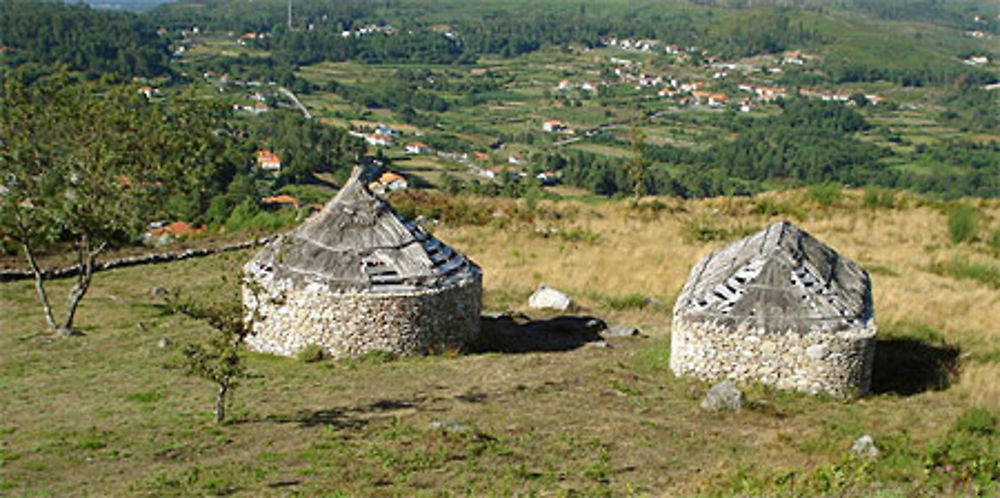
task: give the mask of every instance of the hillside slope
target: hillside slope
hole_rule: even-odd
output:
[[[943,205],[897,195],[892,208],[864,208],[861,192],[852,192],[824,207],[804,191],[752,198],[693,201],[647,200],[639,210],[625,203],[467,201],[467,209],[430,228],[443,240],[467,254],[485,269],[486,308],[523,310],[527,295],[541,282],[567,291],[580,302],[584,313],[639,326],[648,337],[610,340],[608,348],[577,340],[519,353],[506,352],[502,339],[475,353],[393,360],[375,355],[355,360],[313,363],[249,354],[250,377],[236,393],[233,423],[218,427],[211,424],[211,385],[186,377],[178,370],[179,346],[206,332],[204,326],[167,313],[149,293],[151,286],[181,287],[199,294],[219,290],[219,278],[251,256],[249,252],[101,273],[79,314],[85,337],[54,340],[45,332],[30,282],[0,283],[0,414],[0,489],[16,494],[193,495],[438,494],[506,495],[535,492],[600,494],[869,493],[963,494],[1000,476],[994,451],[1000,443],[993,414],[1000,412],[1000,297],[997,254],[984,242],[954,246],[949,241]],[[779,218],[789,218],[872,272],[879,336],[874,395],[849,403],[747,386],[745,410],[736,414],[706,414],[697,407],[706,385],[672,376],[667,368],[670,307],[696,259],[730,239]],[[846,457],[853,439],[871,434],[883,455],[871,464]],[[998,225],[1000,205],[983,203],[983,232]],[[962,476],[943,475],[945,466],[968,464]],[[990,271],[962,272],[962,263],[977,262]]]

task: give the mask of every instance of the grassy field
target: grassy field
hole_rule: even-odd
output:
[[[741,493],[913,496],[971,493],[974,476],[990,475],[1000,443],[995,417],[1000,408],[1000,262],[985,240],[1000,223],[1000,205],[981,202],[981,240],[957,246],[949,242],[944,205],[896,195],[894,208],[863,208],[862,192],[849,192],[831,206],[820,207],[807,192],[795,191],[755,198],[646,201],[639,209],[625,202],[467,200],[466,214],[484,210],[492,221],[482,227],[449,220],[430,228],[441,238],[479,263],[485,271],[485,307],[525,311],[526,296],[541,282],[573,294],[582,313],[639,326],[646,337],[610,340],[608,348],[584,341],[514,353],[497,344],[470,353],[391,360],[380,356],[312,363],[254,354],[246,356],[251,375],[236,393],[232,422],[217,427],[211,420],[212,386],[181,374],[180,347],[207,332],[204,325],[167,313],[150,292],[151,286],[181,287],[196,293],[216,292],[223,276],[251,256],[248,252],[101,273],[80,311],[81,338],[55,339],[45,332],[30,282],[0,283],[0,494],[27,495],[459,495],[729,495]],[[747,406],[736,414],[708,414],[697,407],[706,384],[673,377],[668,368],[670,307],[695,261],[723,243],[779,217],[789,217],[872,272],[879,337],[874,393],[853,403],[745,386]],[[852,441],[863,434],[871,434],[883,454],[872,463],[848,457]],[[947,473],[947,464],[979,471]],[[54,295],[61,297],[69,282],[57,282]],[[645,296],[664,302],[663,306],[645,305]]]

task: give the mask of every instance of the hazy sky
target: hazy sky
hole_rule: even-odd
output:
[[[143,10],[151,8],[162,3],[165,3],[174,0],[82,0],[86,3],[94,7],[101,8],[109,8],[131,10]]]

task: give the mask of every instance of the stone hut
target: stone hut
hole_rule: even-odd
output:
[[[873,312],[870,278],[865,270],[791,223],[779,222],[707,256],[693,268],[673,311],[670,367],[675,374],[711,381],[722,379],[754,381],[784,389],[794,389],[812,393],[825,392],[840,396],[860,396],[870,388],[876,329]]]
[[[353,356],[377,350],[398,354],[419,354],[442,349],[460,348],[479,337],[482,273],[478,266],[402,216],[368,190],[361,178],[361,168],[357,168],[335,198],[295,229],[271,242],[244,267],[248,279],[243,289],[243,301],[249,317],[254,316],[253,333],[245,339],[250,350],[290,356],[313,344],[335,357]]]

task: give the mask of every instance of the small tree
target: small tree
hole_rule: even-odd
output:
[[[217,423],[223,423],[226,416],[226,405],[228,397],[238,385],[239,379],[245,377],[246,371],[242,356],[242,351],[245,338],[252,332],[253,317],[246,317],[239,299],[234,295],[211,302],[198,301],[176,291],[171,293],[167,303],[172,311],[205,323],[211,327],[211,333],[201,342],[187,344],[183,350],[185,370],[187,374],[203,378],[214,383],[217,388],[215,402],[215,419]]]
[[[645,134],[637,125],[632,131],[632,159],[625,161],[625,171],[631,181],[634,200],[637,203],[646,193],[646,177],[650,162],[643,154],[643,150],[645,143]]]
[[[0,115],[0,233],[19,245],[35,278],[35,286],[47,324],[54,332],[70,336],[78,307],[90,287],[96,259],[108,246],[131,242],[142,229],[148,217],[157,214],[158,199],[172,188],[180,192],[178,178],[196,182],[220,155],[212,111],[203,106],[167,108],[146,101],[133,87],[112,85],[108,82],[79,83],[62,74],[24,85],[12,76],[2,86],[2,111]],[[42,250],[67,244],[72,247],[77,265],[77,276],[68,295],[64,318],[57,320],[46,287],[46,277],[37,260]]]

